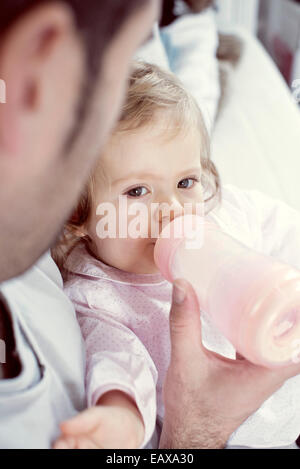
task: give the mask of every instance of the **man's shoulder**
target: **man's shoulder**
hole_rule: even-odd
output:
[[[44,274],[50,281],[54,282],[58,286],[62,288],[63,284],[63,282],[61,274],[56,264],[52,258],[50,252],[48,251],[39,259],[35,266],[36,269],[40,270],[41,274]]]
[[[58,324],[62,321],[66,322],[74,321],[75,314],[73,306],[63,291],[63,283],[61,275],[49,252],[46,252],[34,265],[21,275],[5,282],[1,286],[1,291],[12,309],[19,316],[26,320],[29,324],[33,323],[38,324],[43,328],[43,324],[47,322],[55,322]]]
[[[48,253],[23,274],[0,285],[0,290],[8,305],[15,319],[15,323],[19,324],[39,356],[45,361],[52,364],[52,368],[58,367],[56,362],[58,358],[68,360],[69,370],[73,369],[74,376],[80,372],[83,352],[82,340],[73,305],[64,292],[62,286],[62,280],[58,269]],[[59,370],[62,375],[68,374],[67,370]],[[73,351],[71,356],[69,350]]]

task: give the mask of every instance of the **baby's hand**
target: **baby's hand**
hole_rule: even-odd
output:
[[[61,424],[61,428],[62,434],[54,444],[54,449],[130,449],[141,447],[144,437],[144,427],[142,419],[139,412],[134,403],[126,394],[118,391],[113,391],[105,394],[98,402],[97,406],[88,409],[82,412],[75,417]]]

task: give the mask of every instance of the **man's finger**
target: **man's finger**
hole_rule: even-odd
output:
[[[173,289],[172,304],[170,314],[170,329],[172,353],[172,359],[184,357],[191,350],[194,354],[196,344],[201,350],[202,346],[200,311],[198,299],[191,285],[186,281],[182,279],[178,279],[174,281]]]

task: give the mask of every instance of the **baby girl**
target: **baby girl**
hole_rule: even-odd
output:
[[[55,252],[61,262],[60,251],[64,251],[63,273],[65,278],[65,291],[74,304],[85,342],[87,358],[86,381],[88,410],[61,425],[62,434],[55,447],[64,448],[142,448],[150,444],[155,447],[164,413],[163,384],[170,358],[169,319],[172,285],[163,278],[154,263],[153,252],[157,237],[151,228],[157,226],[158,235],[165,223],[182,214],[187,203],[193,213],[200,205],[229,234],[250,247],[300,267],[300,251],[295,249],[300,230],[300,222],[298,214],[281,202],[277,202],[254,191],[242,191],[230,186],[221,187],[217,171],[209,156],[209,142],[200,110],[194,100],[183,88],[173,75],[145,63],[135,63],[131,74],[128,94],[120,119],[65,230],[65,237]],[[274,447],[288,445],[294,442],[300,433],[300,401],[298,397],[300,377],[294,377],[287,382],[231,435],[228,446]],[[230,358],[236,358],[236,353],[232,345],[216,329],[204,311],[202,311],[203,343],[208,349]],[[137,203],[144,205],[143,214],[136,223]],[[289,235],[290,251],[280,242]],[[283,238],[274,235],[279,225]],[[286,224],[289,218],[294,220],[292,228]],[[161,208],[170,207],[169,213]],[[134,223],[136,229],[129,232]]]

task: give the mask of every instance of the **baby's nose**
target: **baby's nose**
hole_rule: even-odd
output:
[[[155,214],[155,220],[159,225],[159,232],[169,223],[179,216],[183,215],[183,207],[181,203],[176,199],[172,199],[174,200],[159,202]]]

